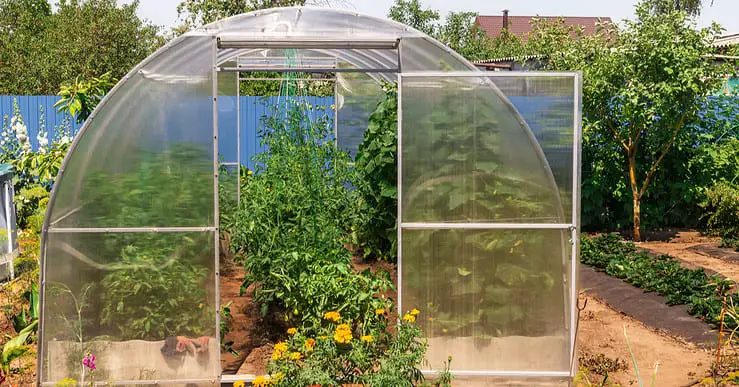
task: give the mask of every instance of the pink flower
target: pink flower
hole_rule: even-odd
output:
[[[82,362],[82,364],[90,369],[90,371],[94,371],[96,368],[95,362],[96,358],[92,353],[88,353],[84,358]]]

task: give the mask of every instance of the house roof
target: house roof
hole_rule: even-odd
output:
[[[612,23],[611,17],[584,17],[562,16],[508,16],[508,26],[509,32],[522,38],[524,42],[528,39],[528,35],[532,30],[531,22],[533,18],[545,19],[549,21],[554,21],[558,19],[564,19],[565,24],[569,26],[583,26],[585,35],[593,35],[596,31],[596,25],[598,21]],[[503,28],[503,24],[504,16],[500,15],[499,16],[481,15],[476,17],[476,24],[482,28],[490,38],[494,38],[500,35]]]
[[[739,44],[739,33],[735,33],[733,34],[729,34],[716,37],[712,43],[712,46],[722,48],[732,46]]]

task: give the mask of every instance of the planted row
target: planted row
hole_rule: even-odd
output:
[[[716,275],[708,276],[703,269],[690,269],[682,267],[679,261],[668,255],[653,257],[630,242],[625,241],[616,234],[605,234],[591,238],[583,235],[581,246],[581,262],[629,283],[648,292],[655,292],[665,297],[668,305],[689,305],[688,312],[712,325],[719,324],[723,297],[733,285],[733,283]],[[726,320],[728,328],[735,328],[736,322]],[[730,294],[727,302],[732,302]]]

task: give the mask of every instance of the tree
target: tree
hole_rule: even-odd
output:
[[[0,30],[10,32],[0,34],[0,94],[55,94],[62,83],[79,76],[90,78],[110,72],[112,77],[120,78],[157,48],[164,43],[158,32],[158,28],[139,19],[137,15],[138,1],[118,7],[115,0],[59,0],[57,11],[52,13],[48,2],[41,0],[0,0]]]
[[[47,0],[0,0],[0,94],[17,94],[30,93],[43,87],[44,81],[33,73],[42,57],[39,53],[43,42],[43,36],[52,10]]]
[[[387,16],[392,20],[396,21],[414,28],[430,36],[435,36],[440,18],[438,10],[424,9],[423,10],[419,0],[396,0],[394,4],[390,9]]]
[[[305,5],[328,6],[344,3],[344,0],[182,0],[177,8],[178,16],[183,19],[187,27],[194,28],[228,17],[257,10],[279,7],[301,6]]]
[[[718,26],[697,30],[688,13],[677,11],[661,14],[652,12],[649,2],[637,5],[636,20],[625,22],[624,28],[605,30],[598,36],[563,43],[548,57],[547,68],[564,70],[581,70],[583,74],[583,123],[586,136],[596,138],[610,148],[617,151],[625,169],[626,183],[631,193],[633,216],[633,234],[635,240],[641,240],[641,204],[649,187],[658,175],[666,158],[685,129],[699,120],[699,110],[708,95],[718,88],[729,69],[713,64],[707,55],[711,53],[710,39],[721,30]]]
[[[692,16],[698,16],[701,12],[704,0],[647,0],[646,3],[650,10],[652,12],[656,14],[668,14],[675,11],[682,11]],[[710,5],[713,6],[714,1],[711,0]]]
[[[449,12],[443,24],[439,23],[440,18],[438,10],[423,9],[419,0],[396,0],[388,13],[388,17],[393,20],[417,29],[438,40],[469,60],[487,59],[491,57],[493,52],[490,38],[486,34],[475,22],[476,12]]]
[[[444,43],[449,47],[467,59],[472,61],[491,58],[493,53],[491,40],[483,30],[479,26],[475,24],[476,13],[472,12],[450,12],[447,16],[445,24],[440,27],[437,39]]]

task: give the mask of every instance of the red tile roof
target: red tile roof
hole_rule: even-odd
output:
[[[574,17],[568,16],[562,17],[556,16],[508,16],[510,32],[522,38],[524,42],[528,39],[528,35],[532,28],[531,24],[532,18],[537,17],[541,19],[546,19],[551,21],[564,18],[566,25],[579,26],[583,26],[585,35],[593,35],[596,31],[596,24],[599,19],[603,22],[613,23],[610,17]],[[503,16],[491,16],[479,15],[476,20],[475,23],[481,27],[491,39],[500,35],[503,28]]]

